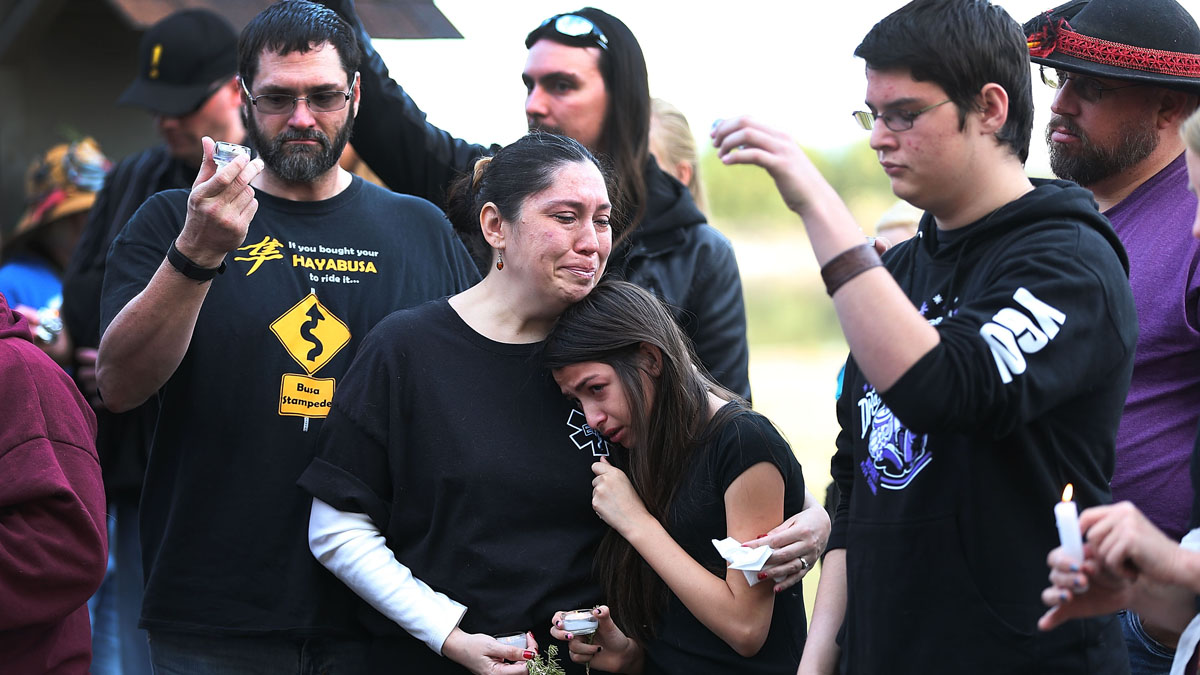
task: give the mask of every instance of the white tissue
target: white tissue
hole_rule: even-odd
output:
[[[759,582],[757,572],[761,570],[774,550],[768,544],[757,548],[744,547],[740,542],[730,537],[720,541],[713,539],[712,543],[722,557],[729,562],[732,569],[742,570],[749,585],[753,586]]]

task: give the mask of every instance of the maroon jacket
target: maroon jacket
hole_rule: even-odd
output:
[[[105,500],[95,443],[96,423],[94,414],[69,377],[33,343],[28,321],[10,309],[4,297],[0,294],[0,665],[0,671],[16,673],[88,673],[91,659],[90,626],[86,602],[102,582],[107,558]]]

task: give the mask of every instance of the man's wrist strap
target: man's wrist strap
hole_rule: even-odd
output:
[[[882,266],[882,261],[872,244],[862,244],[851,248],[834,257],[821,268],[820,272],[826,287],[827,293],[831,297],[843,285],[860,274],[875,267]]]
[[[196,281],[211,281],[215,276],[224,272],[227,266],[224,259],[217,268],[204,268],[197,265],[178,250],[173,239],[166,256],[169,263],[178,271],[185,276]]]

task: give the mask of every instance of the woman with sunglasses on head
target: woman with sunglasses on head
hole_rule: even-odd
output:
[[[611,464],[603,457],[593,465],[592,506],[608,526],[596,563],[613,611],[603,605],[592,611],[600,622],[594,635],[586,637],[570,634],[561,612],[555,615],[552,637],[570,640],[571,658],[610,672],[683,673],[795,673],[807,630],[800,586],[774,594],[771,582],[751,585],[744,572],[729,567],[712,542],[730,537],[740,542],[754,539],[788,513],[798,511],[806,495],[801,470],[787,443],[769,422],[693,366],[695,359],[687,340],[660,301],[631,283],[606,280],[564,314],[546,340],[545,359],[564,395],[580,404],[590,426],[616,444]]]

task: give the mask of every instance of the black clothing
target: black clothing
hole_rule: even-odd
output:
[[[745,313],[740,275],[730,242],[707,223],[686,188],[668,175],[650,158],[646,166],[648,197],[644,218],[627,237],[625,247],[614,252],[607,269],[654,293],[666,303],[695,346],[697,357],[718,382],[746,399],[750,397]],[[393,79],[366,34],[359,31],[366,55],[361,70],[362,100],[351,141],[363,160],[390,188],[444,205],[446,187],[456,177],[470,170],[478,157],[500,149],[468,143],[428,123],[423,112]]]
[[[801,468],[787,443],[766,417],[747,410],[735,414],[695,452],[679,486],[667,529],[672,538],[694,559],[721,578],[725,579],[727,564],[711,543],[726,538],[728,532],[724,495],[729,486],[748,469],[763,461],[777,466],[784,480],[785,491],[784,514],[799,513],[804,506],[804,483]],[[674,593],[669,593],[668,605],[656,628],[656,637],[646,645],[646,673],[702,674],[751,673],[792,675],[796,672],[805,640],[807,627],[801,583],[774,597],[774,611],[767,639],[760,651],[752,658],[741,657],[725,642],[702,624],[684,605]],[[619,615],[620,607],[612,609]]]
[[[345,377],[318,441],[318,455],[299,482],[314,495],[339,510],[367,514],[383,533],[394,554],[420,580],[468,608],[459,626],[465,632],[495,634],[532,629],[543,651],[550,643],[547,623],[555,611],[595,605],[601,593],[591,574],[592,559],[605,527],[591,508],[593,449],[607,453],[607,447],[562,394],[538,356],[541,345],[497,343],[473,331],[444,299],[390,315],[369,334]],[[404,664],[410,673],[465,673],[376,611],[367,609],[362,618],[372,633],[381,637],[374,657]]]
[[[1193,500],[1191,514],[1189,524],[1189,530],[1193,529],[1200,528],[1200,488],[1200,468],[1200,429],[1198,429],[1196,438],[1190,463],[1190,480],[1193,487]],[[1197,602],[1200,603],[1200,597]]]
[[[63,280],[62,320],[77,347],[97,347],[99,343],[101,294],[108,252],[113,240],[144,201],[154,193],[168,189],[191,188],[197,170],[172,157],[165,146],[158,146],[125,158],[112,169],[96,199]],[[97,449],[100,456],[106,491],[111,500],[118,497],[135,502],[140,493],[157,412],[157,402],[153,399],[133,410],[119,414],[102,409],[96,411],[98,423]]]
[[[359,600],[311,556],[306,542],[311,498],[294,484],[314,455],[316,438],[333,394],[364,335],[389,312],[463,290],[478,278],[473,265],[440,211],[424,200],[395,194],[355,178],[344,191],[322,202],[294,202],[256,191],[259,206],[242,247],[227,255],[228,270],[211,282],[185,357],[158,394],[160,410],[142,498],[141,533],[146,580],[142,626],[152,630],[232,635],[312,636],[354,631],[353,614]],[[102,307],[104,327],[148,284],[184,223],[188,191],[173,190],[150,197],[114,242],[107,266]]]
[[[886,392],[877,392],[850,357],[837,409],[841,428],[831,472],[843,493],[828,547],[846,549],[848,600],[840,641],[843,673],[923,673],[953,670],[976,673],[1128,673],[1128,663],[1115,617],[1074,621],[1046,634],[1036,628],[1046,576],[1045,555],[1059,544],[1052,509],[1070,482],[1081,508],[1108,502],[1116,432],[1131,375],[1137,327],[1124,250],[1106,219],[1098,213],[1089,192],[1067,182],[1036,181],[1036,189],[977,222],[968,236],[938,251],[936,226],[927,213],[918,236],[884,255],[887,268],[941,339]]]
[[[608,265],[609,271],[650,291],[663,301],[694,346],[697,356],[716,381],[740,396],[749,399],[748,350],[745,315],[740,274],[731,243],[715,228],[707,224],[705,217],[696,206],[688,189],[661,169],[651,157],[645,169],[649,190],[647,212],[641,223],[611,256]]]

